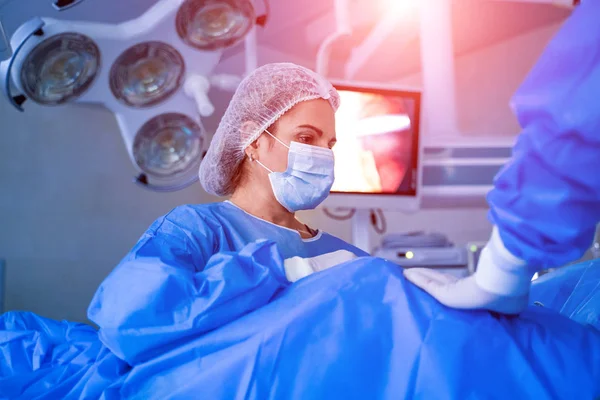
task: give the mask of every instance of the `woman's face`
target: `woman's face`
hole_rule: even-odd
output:
[[[288,146],[293,141],[304,144],[331,149],[336,144],[335,117],[333,109],[328,101],[321,99],[300,102],[282,116],[273,127],[271,133]],[[288,149],[266,133],[258,138],[256,142],[247,149],[247,153],[252,152],[254,159],[259,161],[274,172],[284,172],[288,165]],[[260,169],[266,177],[268,172],[256,163],[252,164]],[[270,185],[267,178],[266,184]]]

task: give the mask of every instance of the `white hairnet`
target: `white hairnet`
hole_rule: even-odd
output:
[[[320,98],[328,100],[335,112],[340,101],[337,91],[326,79],[306,68],[290,63],[276,63],[265,65],[255,70],[245,78],[237,89],[221,121],[199,170],[200,183],[207,192],[215,195],[224,196],[232,193],[231,180],[235,171],[245,156],[244,150],[286,112],[300,102]]]

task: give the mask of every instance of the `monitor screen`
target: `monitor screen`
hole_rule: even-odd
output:
[[[416,196],[418,179],[420,92],[367,88],[335,84],[342,101],[336,116],[336,127],[337,143],[334,148],[335,160],[335,181],[331,193],[393,195]]]

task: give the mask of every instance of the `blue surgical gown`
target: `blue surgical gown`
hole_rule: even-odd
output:
[[[530,301],[553,310],[583,325],[591,326],[600,331],[600,258],[567,267],[555,270],[534,281],[531,288]]]
[[[513,151],[513,157],[496,178],[494,188],[488,196],[491,221],[498,226],[501,237],[507,249],[516,256],[526,261],[533,271],[562,265],[579,258],[591,245],[600,218],[600,0],[584,0],[560,29],[513,98],[512,106],[522,128]]]
[[[217,307],[209,307],[195,323],[198,330],[210,323],[219,326],[209,332],[182,339],[141,363],[131,367],[103,346],[93,328],[87,325],[49,320],[31,313],[12,312],[0,316],[0,399],[246,399],[250,400],[287,399],[599,399],[600,394],[600,332],[577,323],[545,307],[531,307],[517,317],[499,315],[487,312],[449,309],[406,280],[398,266],[379,258],[362,257],[301,279],[275,294],[266,305],[256,302],[257,308],[234,320],[229,318],[248,302],[248,277],[260,275],[262,279],[255,282],[259,293],[270,288],[260,283],[281,279],[281,260],[271,256],[274,245],[268,241],[245,246],[238,256],[222,257],[224,263],[240,262],[228,270],[228,285],[215,285],[192,295],[212,298]],[[592,323],[598,303],[593,295],[600,280],[599,274],[584,266],[585,283],[578,284],[578,268],[567,268],[568,274],[534,284],[532,299],[543,302],[548,307],[583,311],[587,316],[579,322]],[[181,301],[176,292],[166,292],[160,299],[148,298],[156,316],[162,319],[165,330],[141,328],[134,344],[138,349],[161,333],[169,337],[178,326],[164,324],[172,300]],[[112,308],[117,316],[120,308],[131,310],[131,296],[125,295],[121,306]],[[152,284],[154,274],[148,270],[148,277],[131,276],[142,284]],[[180,307],[171,309],[175,320],[185,320],[185,310]],[[136,291],[137,281],[128,281],[127,286]],[[218,271],[216,261],[204,269]],[[122,332],[133,338],[135,332]]]
[[[256,265],[281,266],[281,260],[296,256],[312,257],[340,250],[347,250],[359,256],[365,256],[364,252],[335,237],[323,232],[310,239],[302,239],[298,232],[271,223],[248,214],[230,202],[212,204],[180,206],[153,223],[132,250],[99,287],[88,309],[88,317],[99,326],[99,338],[114,354],[133,365],[157,355],[186,340],[214,329],[228,321],[232,321],[265,304],[277,293],[288,285],[284,270],[279,274],[265,273],[269,268],[257,268]],[[269,240],[276,244],[257,251],[260,240]],[[246,271],[245,276],[240,276],[239,269]]]

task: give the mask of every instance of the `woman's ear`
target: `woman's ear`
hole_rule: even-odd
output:
[[[240,132],[242,136],[251,136],[255,134],[260,128],[256,122],[252,121],[247,121],[242,124],[240,128]],[[248,145],[248,147],[244,151],[247,157],[253,160],[257,159],[257,152],[260,146],[258,138]]]

